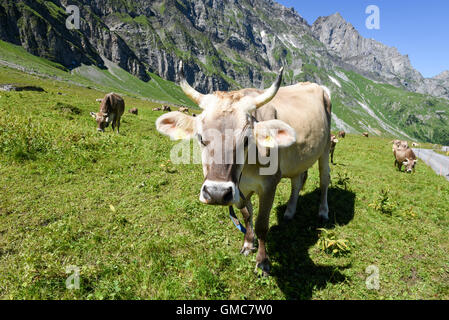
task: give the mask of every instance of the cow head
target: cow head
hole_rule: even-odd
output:
[[[330,137],[331,143],[331,144],[336,145],[339,141],[336,136],[332,134]]]
[[[257,146],[261,149],[280,147],[287,147],[293,144],[296,138],[295,131],[289,125],[279,120],[273,120],[258,122],[251,115],[257,108],[261,107],[273,99],[279,89],[282,78],[282,68],[276,80],[271,87],[265,90],[247,89],[229,92],[216,92],[204,95],[198,92],[189,85],[185,79],[181,61],[180,65],[181,87],[186,95],[200,106],[203,112],[195,118],[180,112],[172,112],[159,117],[156,122],[157,130],[175,140],[195,138],[201,146],[201,152],[204,180],[200,193],[200,201],[206,204],[223,205],[230,205],[240,203],[239,183],[243,167],[247,160],[249,149]]]
[[[97,131],[104,132],[104,130],[109,124],[112,120],[110,116],[106,113],[100,112],[96,113],[94,112],[90,112],[90,115],[96,120],[97,124]]]
[[[418,161],[419,160],[414,159],[410,159],[406,158],[406,159],[403,163],[403,164],[405,167],[406,172],[409,173],[413,172],[415,170],[415,166]]]

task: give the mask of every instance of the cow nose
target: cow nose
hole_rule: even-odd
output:
[[[203,203],[209,204],[220,205],[228,205],[233,203],[235,193],[234,191],[234,187],[228,183],[214,183],[216,184],[205,183],[202,188],[200,199]]]

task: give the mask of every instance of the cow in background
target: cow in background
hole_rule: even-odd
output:
[[[105,128],[112,124],[113,132],[117,127],[117,133],[119,133],[120,123],[120,119],[124,112],[125,108],[125,104],[123,98],[117,94],[113,93],[110,93],[105,95],[100,105],[100,109],[98,113],[92,112],[90,113],[92,117],[96,120],[97,124],[97,131],[104,132]]]
[[[330,147],[331,163],[334,164],[334,162],[333,158],[336,145],[339,141],[336,137],[336,136],[332,134],[330,137],[331,144]]]
[[[345,138],[346,132],[344,131],[339,131],[338,133],[338,137],[341,138]]]

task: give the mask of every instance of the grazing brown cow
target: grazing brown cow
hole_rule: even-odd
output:
[[[103,99],[102,98],[98,98],[97,100],[96,98],[96,102],[102,102]]]
[[[171,112],[171,110],[170,106],[164,105],[163,107],[163,111],[170,112]]]
[[[333,158],[336,144],[340,141],[336,138],[336,136],[332,134],[330,137],[331,144],[330,147],[331,163],[334,164]]]
[[[365,132],[361,134],[363,135],[363,136],[368,138],[369,137],[369,133],[367,132]]]
[[[338,137],[341,138],[345,138],[346,132],[344,131],[339,131],[338,133]]]
[[[177,110],[180,112],[188,113],[189,109],[186,107],[181,107]]]
[[[330,174],[329,161],[331,115],[331,101],[328,89],[317,84],[307,82],[281,88],[282,76],[282,68],[271,87],[265,90],[249,89],[227,92],[219,91],[204,95],[188,85],[180,63],[181,87],[185,94],[200,106],[203,112],[195,118],[179,112],[167,113],[157,119],[156,126],[158,131],[174,139],[188,139],[195,138],[201,146],[204,180],[200,193],[200,201],[209,205],[236,206],[241,210],[247,230],[241,252],[246,255],[255,250],[254,241],[256,234],[258,242],[256,266],[266,273],[271,269],[266,247],[267,234],[270,225],[269,220],[277,186],[282,178],[291,178],[291,194],[284,215],[285,219],[291,220],[296,212],[299,193],[303,186],[307,170],[319,161],[321,195],[318,216],[327,221],[329,209],[327,199]],[[253,229],[253,216],[251,197],[256,194],[259,196],[259,212]],[[263,163],[257,160],[257,150],[263,150]],[[265,157],[269,152],[271,159]]]
[[[125,104],[123,98],[118,95],[113,93],[106,94],[101,103],[99,113],[92,112],[90,113],[92,117],[96,120],[98,125],[97,130],[103,132],[106,127],[111,123],[112,123],[113,132],[117,126],[117,133],[119,133],[120,119],[124,112]]]
[[[402,171],[402,165],[404,165],[407,173],[410,173],[415,171],[415,166],[418,161],[416,157],[416,156],[411,148],[399,148],[394,151],[395,159],[394,165],[398,167],[399,171]]]
[[[157,108],[153,108],[152,111],[159,111],[163,110],[159,107],[155,107]]]
[[[136,115],[138,115],[138,109],[137,108],[133,108],[127,111],[130,113]]]

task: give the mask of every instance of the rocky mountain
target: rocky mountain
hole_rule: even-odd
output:
[[[380,81],[403,87],[408,90],[415,92],[424,93],[436,96],[449,98],[449,87],[443,83],[437,78],[426,79],[416,70],[412,66],[408,55],[402,55],[396,48],[387,46],[373,39],[369,39],[362,37],[352,24],[346,21],[338,12],[328,17],[320,17],[315,21],[311,27],[313,33],[332,53],[337,55],[347,63],[357,68],[366,72],[370,78]]]
[[[446,72],[432,79],[425,79],[411,65],[407,56],[374,40],[364,38],[338,14],[319,18],[311,27],[294,9],[285,7],[271,0],[21,0],[0,0],[0,39],[19,45],[31,53],[58,63],[71,72],[78,72],[88,66],[111,71],[111,64],[119,67],[146,82],[153,83],[156,75],[175,82],[179,79],[175,68],[180,60],[184,61],[188,81],[200,91],[226,90],[247,87],[263,88],[272,82],[280,65],[285,67],[284,84],[302,81],[311,81],[330,86],[333,95],[335,128],[344,128],[351,132],[369,131],[375,134],[386,134],[404,137],[417,137],[424,140],[449,139],[449,129],[444,129],[445,116],[432,114],[432,109],[449,110],[449,99],[449,81]],[[66,29],[66,7],[70,4],[80,8],[80,30]]]

